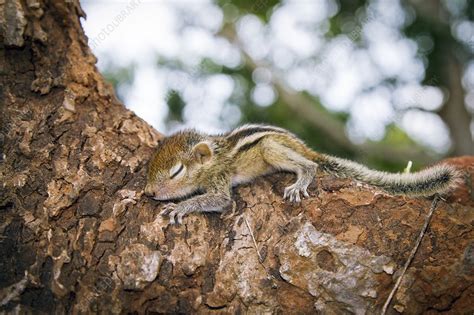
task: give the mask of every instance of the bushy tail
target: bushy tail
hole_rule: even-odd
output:
[[[373,170],[352,161],[327,155],[318,155],[314,160],[319,166],[319,168],[336,176],[341,177],[353,178],[360,181],[380,188],[391,194],[399,195],[420,196],[431,196],[435,194],[446,194],[462,182],[461,173],[453,166],[442,164],[433,166],[415,173],[391,173]]]

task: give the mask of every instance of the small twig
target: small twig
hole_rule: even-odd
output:
[[[440,199],[440,198],[437,194],[432,202],[431,207],[427,216],[424,223],[417,240],[407,260],[399,277],[396,282],[385,303],[382,309],[381,315],[385,315],[390,304],[401,283],[402,280],[416,253],[423,238],[427,228],[430,222],[435,209]]]
[[[412,161],[408,161],[407,165],[403,172],[406,173],[410,173],[411,171],[412,165],[413,165]]]
[[[259,259],[259,262],[263,262],[263,260],[258,249],[258,247],[252,231],[250,227],[249,223],[245,215],[243,215],[245,221],[248,229],[250,233],[252,239]]]
[[[276,280],[274,276],[271,274],[269,269],[264,265],[262,256],[260,254],[260,250],[259,252],[258,247],[254,236],[251,228],[250,227],[249,223],[245,215],[243,215],[243,217],[244,219],[252,239],[254,244],[255,249],[257,253],[258,259],[258,261],[260,264],[264,269],[267,275],[268,279],[272,281],[272,286],[273,288],[277,288]]]

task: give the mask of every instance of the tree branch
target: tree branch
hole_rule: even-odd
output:
[[[283,202],[281,195],[294,178],[287,174],[269,176],[235,190],[236,212],[221,218],[216,213],[188,215],[180,226],[168,226],[168,220],[159,214],[164,204],[142,196],[147,162],[160,135],[116,100],[98,72],[79,21],[79,2],[33,1],[11,3],[7,0],[10,10],[25,10],[25,30],[41,27],[47,40],[40,42],[26,33],[15,34],[15,47],[0,36],[1,97],[0,109],[2,149],[0,163],[0,313],[7,313],[251,313],[378,313],[389,290],[395,268],[402,265],[423,220],[421,213],[430,202],[390,196],[352,181],[323,176],[309,187],[310,198],[297,205]],[[474,208],[466,187],[455,191],[450,203],[443,203],[429,229],[433,242],[422,243],[406,278],[413,282],[400,297],[396,296],[396,305],[417,313],[435,309],[460,313],[472,313],[472,278],[470,274],[473,232]],[[474,160],[465,158],[446,162],[455,165],[472,173]]]

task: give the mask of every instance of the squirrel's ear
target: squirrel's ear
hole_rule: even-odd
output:
[[[213,153],[208,143],[203,142],[199,142],[201,143],[196,144],[193,149],[193,154],[199,163],[203,164],[211,159]]]

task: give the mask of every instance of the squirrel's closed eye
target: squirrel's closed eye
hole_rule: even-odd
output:
[[[174,178],[184,170],[184,165],[182,163],[178,163],[170,169],[170,178],[172,179]]]

